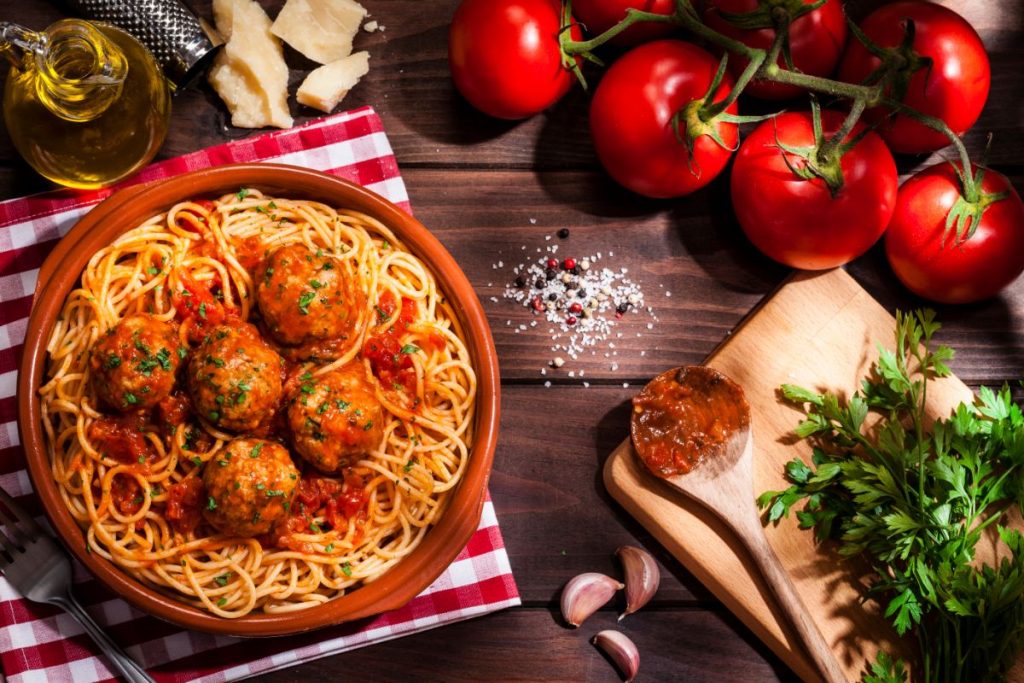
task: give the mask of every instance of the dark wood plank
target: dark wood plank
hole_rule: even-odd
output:
[[[586,125],[588,95],[578,88],[549,111],[522,123],[498,121],[472,110],[456,92],[449,75],[447,60],[447,29],[458,0],[433,0],[426,12],[422,0],[365,0],[364,4],[387,30],[358,36],[355,47],[371,52],[371,72],[343,103],[343,109],[372,104],[381,114],[400,162],[405,165],[540,168],[593,168],[596,164]],[[946,0],[942,2],[965,15],[983,37],[993,65],[993,87],[985,113],[967,138],[973,153],[981,152],[987,132],[994,132],[997,143],[990,160],[997,165],[1024,164],[1024,139],[1019,134],[1019,114],[1024,96],[1024,52],[1018,48],[1023,8],[1016,0],[992,0],[982,3],[966,0]],[[250,135],[253,131],[230,128],[226,110],[207,83],[176,95],[171,129],[160,155],[164,159],[228,139]],[[65,8],[54,0],[0,0],[0,13],[37,30],[64,15]],[[286,51],[293,90],[314,65],[289,47]],[[291,107],[298,123],[318,117],[320,113],[297,104],[292,97]],[[852,15],[861,16],[882,0],[859,0],[849,3]],[[5,134],[0,137],[0,160],[10,160],[16,157]],[[205,18],[212,19],[210,0],[193,0],[190,4]],[[262,0],[272,18],[284,0]],[[590,69],[593,86],[599,81],[600,70]],[[909,159],[905,163],[912,167],[917,160]]]
[[[585,681],[595,683],[621,681],[612,665],[588,642],[594,633],[607,628],[618,628],[635,642],[641,655],[638,680],[703,682],[744,681],[794,681],[798,680],[728,613],[674,609],[640,611],[617,625],[614,612],[606,610],[594,615],[579,629],[565,628],[550,610],[518,608],[347,653],[341,657],[324,659],[262,676],[259,680],[271,683],[305,680],[345,680],[358,677],[370,680],[443,681],[451,683],[487,680],[516,681]]]
[[[605,459],[629,432],[629,401],[634,391],[617,386],[593,386],[586,390],[561,385],[545,390],[528,386],[504,386],[503,391],[501,432],[490,488],[522,599],[530,604],[555,604],[565,582],[580,572],[595,571],[622,578],[622,569],[613,552],[623,544],[644,546],[661,561],[662,582],[656,601],[666,604],[705,605],[715,601],[707,590],[697,581],[609,496],[600,477]]]

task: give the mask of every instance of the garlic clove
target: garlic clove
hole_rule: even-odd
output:
[[[626,683],[631,683],[636,677],[639,666],[639,654],[636,646],[630,638],[620,632],[612,630],[603,630],[592,638],[591,642],[607,654],[619,669],[624,677]]]
[[[633,546],[622,546],[616,552],[622,563],[625,575],[626,591],[626,610],[618,617],[620,621],[626,616],[635,612],[649,602],[656,592],[660,584],[660,571],[654,557],[644,549]]]
[[[615,592],[624,588],[623,584],[603,574],[588,571],[569,580],[563,589],[560,602],[562,614],[568,624],[577,628],[582,622],[610,600],[614,596]]]

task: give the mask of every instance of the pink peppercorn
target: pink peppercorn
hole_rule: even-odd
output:
[[[553,269],[558,267],[558,260],[554,258],[548,258],[546,264],[547,268]]]
[[[569,309],[571,313],[577,314],[582,312],[582,306],[579,302],[575,302],[570,305]]]
[[[566,318],[566,324],[571,326],[576,324],[577,320],[576,316],[570,315]]]
[[[573,258],[566,258],[563,262],[563,268],[566,270],[573,270],[576,266],[576,260]]]

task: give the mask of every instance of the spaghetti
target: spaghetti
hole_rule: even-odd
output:
[[[84,530],[89,551],[108,559],[144,583],[221,617],[236,618],[257,610],[272,613],[313,607],[380,576],[414,549],[445,510],[448,498],[465,470],[472,440],[476,379],[458,320],[431,272],[386,226],[369,216],[313,202],[268,197],[253,189],[211,200],[183,202],[127,232],[94,255],[81,275],[81,285],[69,294],[48,343],[47,381],[40,390],[44,428],[54,477],[67,508]],[[257,430],[229,432],[211,415],[197,414],[184,377],[187,364],[191,374],[218,324],[267,332],[268,324],[257,303],[260,282],[269,283],[272,255],[301,248],[345,282],[344,299],[353,305],[345,335],[310,345],[285,345],[271,335],[262,340],[283,357],[285,395],[303,403],[319,378],[364,376],[383,421],[365,429],[375,443],[357,458],[343,459],[334,471],[318,471],[295,450],[300,437],[286,426],[289,400],[282,398]],[[211,523],[217,499],[205,490],[203,472],[226,464],[241,447],[258,453],[260,439],[287,447],[297,468],[280,470],[300,479],[292,490],[266,490],[286,516],[270,532],[251,535],[218,532]],[[142,360],[94,364],[98,346],[140,315],[174,330],[181,362],[172,393],[153,407],[131,410],[142,403],[136,389],[115,394],[124,404],[112,407],[108,391],[97,394],[97,372],[142,371],[147,378],[174,371],[174,348],[153,350],[136,329],[131,338]],[[309,304],[324,284],[310,279],[311,295],[299,296],[297,320],[314,322]],[[328,410],[326,401],[312,413]],[[339,411],[347,402],[334,399]]]

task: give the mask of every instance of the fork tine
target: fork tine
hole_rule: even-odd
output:
[[[16,522],[20,523],[19,530],[24,533],[30,540],[44,533],[44,530],[35,522],[34,518],[21,507],[7,492],[0,487],[0,512],[5,505],[14,517]]]
[[[25,547],[33,540],[16,523],[4,509],[3,505],[0,505],[0,525],[6,528],[8,537],[21,548]],[[0,530],[0,534],[4,533]]]

